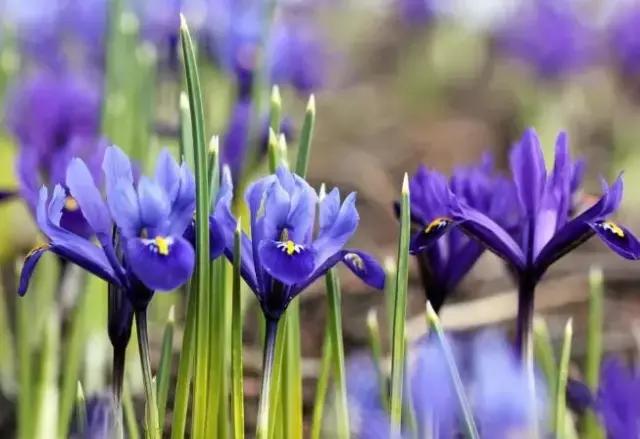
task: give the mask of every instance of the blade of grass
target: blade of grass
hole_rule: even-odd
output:
[[[438,339],[454,385],[464,419],[468,437],[475,439],[480,438],[473,416],[472,410],[466,395],[458,369],[450,346],[447,340],[437,315],[431,304],[427,300],[426,309],[426,316],[429,327],[434,329]]]
[[[132,397],[130,387],[129,385],[125,385],[123,389],[123,398],[122,402],[123,404],[124,416],[128,434],[128,439],[139,439],[140,435],[136,418],[134,406]]]
[[[533,324],[533,336],[535,356],[538,364],[541,368],[546,378],[549,395],[556,395],[556,386],[558,374],[557,362],[554,354],[551,340],[545,320],[540,317],[534,317]],[[555,413],[555,405],[553,409]]]
[[[316,394],[314,399],[312,420],[311,439],[320,439],[323,420],[324,418],[324,410],[326,397],[332,365],[332,356],[331,338],[328,324],[326,325],[324,339],[322,349],[322,355],[320,371],[316,387]]]
[[[77,381],[76,386],[75,402],[76,410],[76,423],[78,431],[82,435],[84,432],[84,428],[87,422],[86,401],[83,389],[80,381]]]
[[[585,380],[586,384],[593,393],[597,392],[599,384],[600,368],[602,356],[603,306],[604,286],[602,269],[598,267],[592,267],[589,272],[589,283],[590,293],[587,336],[587,347],[584,370],[585,370]],[[585,438],[590,439],[599,439],[604,437],[604,433],[598,421],[597,416],[590,408],[585,415],[583,426],[583,433]]]
[[[231,341],[232,351],[232,364],[231,368],[232,374],[233,423],[234,439],[244,439],[244,404],[243,381],[243,364],[242,359],[243,341],[242,337],[243,321],[241,306],[241,284],[240,280],[241,254],[241,221],[238,219],[238,225],[234,237],[234,251],[232,301],[232,337]]]
[[[172,366],[173,344],[173,339],[175,320],[175,308],[171,305],[164,331],[161,352],[160,362],[156,377],[157,387],[156,391],[157,395],[158,415],[161,425],[164,424],[166,409],[166,405],[168,397]]]
[[[141,363],[145,395],[145,425],[146,435],[151,439],[161,439],[162,433],[158,416],[158,411],[155,391],[152,379],[152,373],[150,359],[149,339],[148,335],[146,310],[136,310],[135,315],[139,352]]]
[[[180,156],[188,165],[190,169],[195,169],[195,164],[193,144],[193,139],[192,126],[190,112],[189,99],[186,93],[184,91],[180,93],[179,103],[180,125],[180,140],[179,144],[180,148]]]
[[[39,360],[40,366],[38,377],[37,386],[34,393],[35,399],[34,403],[36,417],[31,421],[35,423],[35,437],[42,438],[47,437],[51,432],[56,430],[58,415],[58,385],[57,381],[60,355],[59,350],[59,339],[60,317],[57,310],[51,310],[43,336],[44,342]]]
[[[566,405],[566,388],[567,384],[573,331],[572,323],[572,319],[569,319],[566,324],[564,332],[564,336],[559,368],[555,399],[556,400],[555,409],[555,432],[556,438],[561,439],[567,437],[566,432],[566,418],[567,414]]]
[[[280,133],[281,116],[282,112],[282,103],[279,88],[276,84],[272,88],[270,103],[270,126],[276,135]]]
[[[267,320],[266,325],[263,362],[263,373],[260,399],[258,409],[256,428],[256,439],[264,439],[268,437],[269,429],[270,394],[272,389],[272,378],[274,366],[275,355],[275,348],[278,330],[278,322],[273,320]]]
[[[341,294],[339,280],[335,269],[330,269],[325,277],[325,282],[328,299],[329,319],[329,330],[331,339],[333,370],[336,388],[337,437],[343,439],[349,438],[350,430],[347,397],[346,378],[344,356],[344,351],[342,329],[341,304]]]
[[[194,48],[185,18],[181,14],[181,22],[180,31],[190,111],[193,140],[193,146],[195,162],[196,196],[196,265],[194,278],[197,290],[196,335],[196,346],[194,384],[194,399],[192,419],[193,430],[192,434],[195,439],[201,438],[204,432],[208,385],[207,387],[209,359],[208,352],[209,346],[208,333],[209,267],[209,221],[208,217],[210,201],[209,192],[207,149],[204,131],[204,118],[200,85]]]
[[[283,366],[285,358],[286,342],[286,331],[288,328],[286,321],[288,318],[288,311],[280,318],[279,328],[275,342],[275,346],[274,361],[271,374],[272,376],[269,394],[269,401],[268,438],[273,439],[278,438],[283,436],[283,416],[280,416],[281,404],[281,397],[282,387]]]
[[[406,173],[403,180],[401,200],[400,233],[397,258],[396,283],[394,298],[392,339],[390,412],[391,420],[391,437],[395,438],[400,436],[402,420],[402,413],[405,352],[405,331],[406,305],[408,282],[408,262],[410,231],[410,209],[408,177]]]
[[[296,165],[296,173],[301,176],[305,177],[307,173],[310,156],[311,144],[313,136],[315,125],[316,112],[314,95],[312,94],[309,98],[299,141]]]
[[[382,351],[379,324],[376,310],[372,308],[369,311],[367,315],[367,325],[369,336],[369,343],[376,373],[378,383],[378,387],[380,391],[380,401],[385,410],[389,410],[389,401],[387,391],[387,383],[382,370]]]
[[[300,361],[300,330],[299,307],[299,299],[295,298],[290,304],[287,311],[285,338],[285,358],[283,361],[283,366],[281,384],[282,408],[284,415],[284,433],[286,438],[302,438],[303,427],[302,420],[302,381]]]

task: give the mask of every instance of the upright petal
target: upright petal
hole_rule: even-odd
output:
[[[170,211],[170,204],[166,194],[160,186],[152,181],[148,177],[142,176],[138,184],[138,201],[140,208],[140,213],[142,221],[144,227],[148,227],[153,229],[157,228],[165,232],[164,226],[168,224],[168,219]]]
[[[132,186],[134,182],[132,169],[130,160],[120,148],[114,145],[106,149],[102,167],[105,177],[106,188],[108,197],[113,190],[120,184],[125,182]]]
[[[510,165],[514,180],[516,185],[518,197],[523,210],[530,218],[534,217],[538,209],[543,190],[545,185],[546,175],[546,171],[544,159],[538,137],[536,133],[533,129],[528,129],[524,134],[519,143],[514,146],[510,155]]]
[[[339,190],[336,186],[330,192],[320,199],[319,206],[319,234],[325,233],[330,226],[334,223],[338,215],[340,208],[340,195]]]
[[[167,148],[163,148],[157,158],[155,172],[155,180],[165,191],[171,201],[175,199],[178,190],[180,178],[180,168],[175,160],[171,155]]]
[[[138,198],[135,190],[129,182],[125,181],[121,181],[107,194],[107,201],[110,211],[115,222],[122,231],[123,236],[128,237],[138,236],[140,230],[143,226]]]
[[[71,194],[78,204],[84,217],[95,233],[104,237],[111,235],[112,224],[110,215],[108,210],[89,170],[83,161],[76,158],[71,161],[67,170],[66,180],[66,184]]]
[[[171,205],[171,211],[169,217],[169,227],[168,234],[173,235],[178,235],[182,234],[191,222],[195,211],[195,179],[193,174],[184,162],[179,169],[179,177],[177,189]]]
[[[126,259],[136,277],[150,290],[170,291],[179,287],[188,281],[193,271],[195,255],[193,248],[190,243],[183,238],[170,236],[171,237],[157,237],[153,239],[147,239],[131,238],[126,241]]]

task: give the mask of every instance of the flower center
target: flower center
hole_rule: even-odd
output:
[[[608,221],[603,221],[599,223],[599,224],[602,229],[614,234],[620,238],[624,238],[625,234],[623,230],[616,224],[614,222]]]
[[[446,217],[438,217],[429,223],[427,227],[425,229],[425,233],[428,234],[441,229],[447,226],[451,221],[452,220]]]
[[[66,196],[64,206],[67,211],[76,211],[79,207],[77,202],[75,198],[71,196]]]
[[[300,253],[303,249],[304,251],[304,247],[303,245],[295,244],[292,240],[288,240],[286,241],[282,241],[277,244],[277,247],[288,255],[291,256]]]
[[[168,239],[162,236],[156,236],[154,240],[155,247],[156,247],[159,254],[163,256],[167,256],[169,253],[169,247],[170,243]]]

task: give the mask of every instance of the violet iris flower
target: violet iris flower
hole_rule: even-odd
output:
[[[484,213],[470,206],[464,199],[449,192],[449,216],[436,219],[416,239],[420,247],[425,248],[449,230],[459,228],[507,262],[519,280],[518,336],[517,345],[522,348],[529,331],[533,308],[535,286],[551,264],[595,235],[617,254],[627,259],[635,260],[640,258],[640,243],[631,231],[607,219],[617,210],[622,198],[622,178],[618,177],[612,186],[603,183],[603,195],[595,204],[573,218],[569,215],[573,205],[572,181],[576,178],[577,164],[570,159],[566,133],[558,136],[556,143],[554,168],[547,174],[539,140],[534,130],[529,129],[511,151],[510,164],[516,189],[520,221],[517,228],[508,231]]]
[[[532,67],[538,75],[544,78],[554,78],[577,71],[587,66],[593,59],[597,35],[584,21],[578,10],[570,1],[535,0],[530,2],[522,2],[522,6],[509,21],[505,27],[498,32],[497,39],[498,47],[505,53],[526,63]]]
[[[355,205],[355,193],[350,193],[341,204],[337,187],[321,199],[306,181],[297,175],[282,167],[275,174],[261,178],[249,186],[245,195],[251,216],[251,240],[244,233],[242,237],[241,268],[242,277],[256,295],[268,321],[277,322],[291,300],[340,261],[367,284],[379,289],[384,287],[384,272],[374,258],[362,251],[343,248],[356,230],[359,218]],[[225,253],[229,259],[233,261],[233,239],[237,221],[231,211],[232,186],[229,175],[226,171],[215,213],[215,220],[220,226],[224,237]],[[319,230],[317,236],[313,236],[317,208],[319,212],[318,216]]]
[[[537,377],[535,402],[529,393],[527,373],[522,368],[515,353],[501,332],[487,330],[473,335],[465,334],[448,336],[480,434],[488,438],[525,437],[531,426],[531,404],[535,403],[540,426],[545,425],[547,400],[544,383]],[[461,436],[463,416],[447,362],[444,357],[439,340],[434,335],[416,342],[409,353],[407,390],[402,394],[411,396],[405,400],[405,409],[410,407],[415,417],[417,432],[410,432],[405,425],[402,437],[430,437],[443,439]],[[347,362],[347,390],[353,433],[359,439],[388,438],[390,430],[390,417],[381,399],[384,392],[380,391],[375,366],[370,356],[357,356]]]
[[[69,196],[68,189],[65,183],[65,172],[73,157],[81,157],[87,165],[91,175],[100,182],[99,169],[107,143],[99,138],[100,115],[100,92],[86,80],[69,75],[57,76],[47,73],[39,73],[14,87],[10,94],[7,115],[8,128],[18,141],[20,147],[17,162],[17,172],[19,180],[19,191],[35,217],[38,200],[38,189],[43,184],[51,186],[60,184],[65,193],[65,197],[60,222],[62,227],[78,235],[89,237],[92,233],[75,200]]]
[[[423,166],[419,167],[416,173],[410,180],[411,212],[412,223],[417,231],[411,245],[411,252],[416,254],[425,293],[437,313],[446,299],[456,288],[462,279],[470,270],[486,248],[459,230],[453,230],[447,235],[438,240],[437,244],[424,248],[420,243],[428,226],[437,227],[439,218],[448,217],[447,199],[449,190],[469,205],[490,217],[507,229],[512,228],[517,220],[514,215],[515,191],[512,183],[504,177],[496,176],[492,157],[487,153],[480,164],[456,169],[448,182],[444,176]]]
[[[76,431],[71,434],[71,439],[111,439],[116,433],[116,422],[113,403],[110,397],[100,395],[92,397],[87,400],[85,409],[86,417],[84,421],[84,425],[76,425]]]
[[[144,310],[156,290],[172,290],[184,284],[191,276],[194,265],[194,250],[191,243],[183,236],[191,224],[195,208],[195,183],[193,175],[186,165],[179,166],[167,150],[163,150],[158,159],[154,179],[142,176],[135,185],[131,164],[128,158],[119,148],[112,146],[107,149],[103,165],[107,197],[105,202],[86,164],[80,159],[73,159],[67,170],[65,182],[70,194],[76,201],[99,244],[63,228],[60,223],[66,197],[65,189],[57,184],[50,198],[47,187],[41,187],[37,211],[38,226],[49,239],[49,243],[31,252],[25,261],[20,280],[19,295],[24,294],[36,263],[45,251],[51,251],[83,268],[125,292],[135,310]],[[119,248],[114,247],[112,240],[114,224],[119,238]],[[220,254],[221,244],[211,250],[213,255]]]
[[[613,21],[609,28],[610,36],[610,45],[617,62],[624,73],[631,75],[638,75],[640,72],[640,36],[637,31],[640,26],[640,7],[637,5],[624,8]]]

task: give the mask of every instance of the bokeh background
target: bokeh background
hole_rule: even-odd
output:
[[[15,162],[20,149],[22,131],[41,132],[44,126],[65,126],[64,114],[86,119],[95,133],[127,149],[146,168],[163,145],[177,150],[180,135],[178,106],[182,80],[178,34],[178,12],[184,12],[197,43],[204,88],[208,135],[219,134],[228,154],[248,146],[237,138],[238,106],[244,98],[267,100],[270,85],[279,85],[293,144],[310,92],[315,94],[318,116],[309,176],[312,185],[339,186],[344,192],[357,191],[361,223],[354,244],[384,259],[396,253],[397,225],[393,208],[404,172],[413,173],[420,163],[448,174],[457,166],[475,163],[486,150],[494,154],[498,168],[506,172],[508,149],[528,126],[537,129],[550,158],[558,131],[568,131],[573,155],[587,158],[586,192],[599,193],[599,177],[610,180],[624,170],[625,197],[620,215],[633,230],[640,228],[640,2],[619,0],[314,0],[278,1],[267,44],[261,45],[262,22],[254,11],[257,1],[207,0],[126,0],[117,3],[106,0],[0,0],[0,88],[2,119],[0,138],[0,189],[17,190],[20,181]],[[633,354],[639,341],[637,285],[639,272],[633,264],[619,260],[595,239],[554,266],[539,289],[536,305],[547,318],[552,337],[558,338],[567,315],[575,317],[577,357],[583,348],[588,266],[603,266],[606,282],[604,350]],[[460,329],[496,324],[509,326],[515,316],[515,295],[510,277],[496,258],[486,252],[442,313],[444,327]],[[7,264],[34,246],[39,238],[25,202],[15,198],[0,205],[0,258],[6,283]],[[311,402],[322,342],[326,301],[320,284],[301,301],[306,402]],[[385,296],[367,289],[347,273],[343,274],[345,342],[350,353],[366,345],[366,314],[373,307],[382,310]],[[409,328],[416,337],[422,330],[423,293],[416,269],[412,266]],[[89,372],[108,360],[94,357],[108,344],[99,321],[88,328],[96,334],[84,366]],[[91,102],[73,96],[57,107],[47,95],[61,93],[68,81],[81,89]],[[181,304],[180,298],[163,297],[154,304],[156,316],[164,316],[170,304]],[[257,342],[245,361],[259,375],[261,354]],[[261,73],[263,89],[243,91],[247,75]],[[11,431],[11,409],[0,411],[0,431]],[[13,390],[9,378],[3,380],[2,394],[9,400]],[[248,382],[248,397],[257,397],[258,379]],[[0,347],[5,372],[11,353],[7,345]],[[39,95],[28,86],[39,79],[46,91]],[[123,8],[116,23],[108,19],[113,7]],[[152,325],[152,343],[159,346],[160,328]],[[14,300],[11,291],[3,291],[8,304]],[[268,67],[255,72],[262,59]],[[255,340],[255,330],[249,329],[249,341]]]

